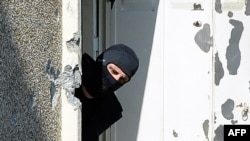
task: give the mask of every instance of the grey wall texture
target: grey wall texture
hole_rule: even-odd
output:
[[[52,98],[56,91],[58,91],[54,83],[50,81],[48,75],[53,77],[55,79],[60,75],[61,69],[62,40],[61,29],[61,10],[62,4],[61,0],[0,0],[0,141],[5,141],[9,140],[14,141],[56,141],[61,140],[61,105],[60,98],[58,103],[54,108],[52,105]]]

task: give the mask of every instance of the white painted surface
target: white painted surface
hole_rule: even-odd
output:
[[[245,122],[242,118],[242,112],[244,109],[244,104],[247,104],[248,108],[250,105],[249,83],[250,77],[250,47],[249,49],[250,43],[249,37],[250,35],[250,21],[249,16],[245,15],[245,5],[244,1],[230,0],[232,1],[227,2],[226,6],[222,7],[222,14],[214,13],[214,20],[215,22],[214,35],[216,35],[214,41],[214,52],[218,52],[224,69],[224,76],[221,81],[219,86],[214,86],[214,111],[216,118],[216,122],[214,126],[214,131],[221,125],[227,124],[231,124],[235,121],[235,124],[250,124],[250,120],[248,118]],[[236,20],[242,22],[244,27],[239,43],[239,47],[241,55],[240,65],[238,69],[237,75],[230,75],[227,68],[226,51],[229,44],[229,40],[231,37],[231,33],[234,28],[234,26],[229,23],[229,20]],[[223,116],[222,111],[222,105],[229,99],[233,101],[235,105],[232,105],[233,111],[232,110],[233,118],[231,119],[227,119]],[[233,16],[231,17],[228,16],[229,11],[233,13]],[[248,114],[249,117],[249,111]]]
[[[80,7],[80,1],[63,0],[62,3],[62,33],[63,39],[62,44],[63,50],[62,48],[63,53],[62,62],[62,71],[66,65],[70,65],[74,68],[76,64],[81,64],[80,61],[81,52],[77,53],[68,51],[66,45],[66,41],[67,41],[73,38],[73,34],[75,33],[79,33],[80,35],[80,23],[79,18],[80,10],[79,5]],[[61,121],[62,125],[62,130],[61,135],[62,137],[62,141],[80,141],[81,139],[81,113],[80,109],[75,110],[75,107],[73,106],[69,103],[65,94],[65,90],[62,89],[61,93],[62,105],[62,117]]]
[[[249,60],[250,62],[249,35],[249,19],[244,13],[244,4],[240,1],[235,0],[227,1],[222,1],[222,5],[223,12],[220,14],[215,11],[215,1],[211,0],[207,1],[201,0],[196,1],[190,0],[161,0],[156,3],[156,10],[144,9],[135,4],[130,10],[128,2],[126,6],[126,0],[116,0],[116,6],[112,14],[112,22],[111,30],[113,29],[112,43],[124,43],[134,48],[140,59],[140,68],[136,75],[129,84],[119,90],[117,94],[124,108],[124,117],[114,127],[114,141],[149,141],[153,140],[160,141],[177,140],[182,141],[186,140],[199,141],[213,140],[215,136],[215,131],[219,125],[232,124],[230,120],[225,119],[222,114],[221,105],[231,98],[235,103],[233,112],[234,116],[233,120],[239,124],[249,124],[250,120],[245,121],[241,120],[243,107],[236,106],[245,103],[249,104],[250,97],[249,92],[250,69]],[[233,13],[232,19],[243,21],[244,25],[244,30],[240,41],[241,59],[240,67],[236,76],[229,75],[227,70],[225,53],[231,35],[232,25],[229,24],[228,9]],[[214,40],[213,46],[208,53],[201,50],[195,42],[195,35],[202,29],[205,24],[210,25],[211,35]],[[218,87],[214,84],[215,67],[215,54],[218,50],[222,62],[225,73]],[[201,5],[201,10],[194,10],[194,3]],[[193,23],[197,21],[200,22],[202,26],[194,26]],[[202,125],[208,120],[209,122],[207,126]],[[223,136],[221,131],[219,137]]]
[[[204,24],[211,24],[211,14],[209,2],[203,2],[202,7],[203,11],[199,10],[193,10],[193,5],[184,6],[183,3],[178,3],[181,5],[188,8],[174,8],[179,5],[176,3],[166,2],[163,5],[165,11],[161,11],[164,13],[164,34],[163,32],[164,40],[164,61],[165,59],[164,68],[164,87],[164,116],[164,123],[165,131],[164,140],[178,140],[182,141],[184,140],[203,141],[207,140],[203,128],[203,123],[211,118],[211,108],[210,104],[212,99],[211,92],[212,94],[212,53],[211,49],[208,53],[203,52],[197,45],[194,40],[194,38],[197,32],[202,29]],[[197,27],[192,24],[197,21],[199,21],[203,24],[199,27]]]

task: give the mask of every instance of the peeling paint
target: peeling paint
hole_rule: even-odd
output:
[[[78,66],[76,66],[73,68],[69,65],[68,65],[64,67],[64,71],[62,75],[61,81],[60,83],[64,89],[65,89],[68,102],[77,108],[81,108],[81,103],[79,99],[74,96],[75,90],[75,88],[79,88],[81,84],[81,74]]]
[[[81,84],[81,74],[77,65],[73,68],[69,65],[67,65],[64,67],[64,71],[61,76],[55,77],[53,67],[52,67],[49,65],[47,65],[47,71],[46,69],[47,75],[48,77],[51,82],[51,86],[50,90],[51,94],[51,98],[52,110],[56,106],[59,100],[60,96],[60,89],[61,85],[62,87],[66,92],[66,94],[68,102],[77,108],[81,108],[81,103],[79,99],[74,96],[75,90],[75,88],[79,88]],[[48,64],[50,64],[49,61]]]
[[[221,9],[228,10],[239,10],[243,9],[245,3],[245,15],[249,16],[250,14],[250,0],[240,1],[239,2],[233,1],[227,1],[223,2],[223,3],[222,5],[221,0],[216,0],[215,3],[215,10],[216,12],[221,14],[224,11]]]
[[[245,8],[245,13],[248,17],[250,14],[250,0],[245,0],[246,10]]]
[[[233,12],[229,11],[228,13],[228,17],[231,18],[233,17]]]
[[[206,137],[207,138],[208,138],[209,124],[209,120],[208,119],[204,121],[203,124],[203,130]]]
[[[214,131],[215,133],[214,141],[224,141],[224,129],[223,125],[219,125],[221,126],[218,126],[216,130]]]
[[[216,122],[217,118],[216,113],[214,113],[214,124],[216,124]]]
[[[241,54],[239,46],[239,44],[243,30],[244,30],[243,23],[240,21],[231,19],[229,22],[234,26],[234,27],[231,32],[231,38],[229,40],[229,46],[227,48],[226,55],[227,63],[227,67],[230,75],[236,75],[239,67],[240,66],[241,58]]]
[[[201,27],[202,26],[202,22],[200,21],[196,21],[192,24],[197,27]]]
[[[193,10],[204,10],[202,7],[202,5],[198,3],[194,3],[193,6]]]
[[[66,42],[66,45],[68,50],[74,52],[80,52],[81,51],[79,46],[80,44],[80,35],[78,33],[74,33],[73,38]]]
[[[216,0],[215,5],[215,11],[218,13],[222,13],[222,7],[221,0]]]
[[[224,70],[221,62],[219,58],[218,51],[215,55],[215,84],[218,86],[220,84],[220,80],[223,78],[224,74]]]
[[[234,118],[234,116],[233,112],[235,103],[234,102],[232,99],[228,99],[225,103],[221,105],[221,110],[222,114],[225,119],[229,120]]]
[[[249,84],[249,89],[248,87],[250,93],[250,81],[248,82]]]
[[[238,120],[231,120],[231,124],[234,125],[238,123]]]
[[[200,47],[201,50],[207,53],[208,52],[209,52],[211,45],[212,47],[213,40],[211,36],[210,38],[210,25],[208,24],[204,24],[202,29],[198,31],[196,35],[195,36],[195,40],[196,44]]]
[[[173,131],[173,136],[177,138],[178,137],[178,133],[174,130]]]

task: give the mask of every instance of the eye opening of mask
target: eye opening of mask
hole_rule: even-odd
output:
[[[116,64],[111,62],[112,63],[108,63],[106,67],[111,76],[117,81],[122,84],[126,83],[126,82],[130,81],[130,77],[117,65]]]

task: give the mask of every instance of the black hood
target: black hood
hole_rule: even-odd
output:
[[[123,44],[118,44],[114,45],[105,50],[103,53],[98,56],[96,62],[99,63],[100,63],[104,66],[105,66],[110,63],[113,63],[123,70],[129,77],[130,78],[135,74],[139,66],[139,60],[137,56],[133,50],[129,47]]]

